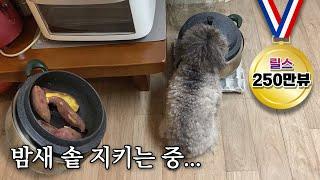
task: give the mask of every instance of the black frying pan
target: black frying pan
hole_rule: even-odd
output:
[[[73,146],[82,153],[86,153],[91,151],[91,149],[97,147],[100,143],[104,135],[106,127],[106,114],[98,94],[88,82],[80,77],[72,73],[63,71],[48,71],[46,65],[39,60],[32,60],[27,64],[26,71],[28,78],[19,90],[17,100],[17,112],[18,122],[21,129],[38,147],[49,145],[52,145],[54,153],[61,155],[69,149],[69,146]],[[58,138],[50,134],[39,125],[37,121],[41,118],[33,110],[31,102],[31,90],[34,85],[38,85],[41,87],[70,94],[77,100],[80,106],[78,113],[85,122],[86,126],[86,131],[82,139],[75,141],[69,141]],[[52,106],[51,108],[52,112],[51,119],[52,124],[59,128],[64,126],[66,123],[57,111]],[[39,68],[43,71],[34,75],[31,74],[33,70]]]

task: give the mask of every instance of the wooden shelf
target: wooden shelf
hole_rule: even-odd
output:
[[[32,59],[39,59],[46,63],[50,70],[64,70],[76,73],[85,78],[109,77],[122,76],[135,76],[148,75],[161,72],[163,71],[166,58],[166,41],[158,41],[156,42],[145,42],[111,45],[102,45],[82,47],[62,48],[40,49],[30,49],[22,56],[15,58],[7,58],[0,55],[0,80],[3,81],[17,82],[25,80],[24,69],[27,62]],[[8,53],[16,52],[24,48],[27,44],[31,42],[34,37],[37,27],[35,21],[30,18],[25,21],[23,33],[5,50]]]

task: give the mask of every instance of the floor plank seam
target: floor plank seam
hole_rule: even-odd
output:
[[[256,29],[258,28],[255,28],[257,36],[258,36],[259,44],[258,45],[261,50],[262,47],[261,38],[258,30]],[[259,23],[257,22],[257,18],[255,15],[254,18],[253,17],[255,24]],[[253,10],[254,13],[253,7],[254,8],[256,7],[251,6],[252,9],[250,10]],[[259,3],[257,1],[254,3]],[[257,4],[253,4],[256,6],[257,6]],[[258,53],[257,51],[256,53]]]
[[[256,171],[258,171],[260,176],[260,171],[260,170],[258,162],[257,153],[257,152],[253,136],[252,128],[251,124],[249,120],[247,120],[248,122],[249,127],[251,136],[251,139],[253,144],[253,148],[255,156],[256,167]],[[247,102],[245,99],[244,103],[245,103],[247,113],[249,114],[249,111]]]
[[[288,165],[290,169],[290,173],[292,180],[293,178],[293,174],[292,170],[293,172],[291,165],[288,155],[287,143],[286,142],[284,138],[283,128],[280,121],[279,115],[278,112],[279,113],[277,109],[276,115],[277,114],[277,118],[278,122],[281,132],[282,141],[283,141],[286,154],[287,160]]]
[[[316,157],[317,157],[316,161],[318,166],[317,165],[317,170],[319,177],[320,175],[320,164],[319,159],[320,161],[320,156],[317,152],[317,150],[314,139],[313,134],[312,135],[311,130],[309,130],[310,135],[312,139],[312,143],[314,150],[315,148],[316,153]]]
[[[313,48],[311,47],[310,42],[310,38],[308,34],[309,33],[305,33],[305,36],[303,37],[307,38],[304,40],[309,43],[306,43],[307,47],[309,48],[311,52],[315,57],[316,59],[316,54]],[[303,32],[307,32],[306,25],[304,21],[300,16],[298,19],[299,20],[300,20],[302,25],[301,28],[303,31]],[[316,63],[317,67],[315,68],[318,69],[320,68],[319,62],[318,64],[318,61],[316,61],[314,62],[313,60],[313,63]]]
[[[227,179],[227,167],[226,162],[227,164],[226,157],[225,148],[224,141],[224,137],[222,131],[222,123],[221,121],[220,124],[220,129],[221,141],[222,149],[224,157],[224,163],[225,161],[224,165],[225,175],[225,179]],[[220,121],[223,119],[221,118],[220,118]]]
[[[240,170],[232,171],[228,171],[226,170],[227,173],[231,173],[240,172],[258,172],[260,176],[260,172],[257,170]]]

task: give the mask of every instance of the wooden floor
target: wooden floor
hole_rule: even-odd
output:
[[[52,177],[49,179],[108,179],[112,180],[121,179],[171,180],[178,179],[257,180],[284,180],[288,179],[309,180],[320,180],[320,101],[319,78],[317,77],[312,93],[302,106],[286,111],[278,111],[269,109],[259,104],[248,91],[242,95],[236,94],[225,94],[223,98],[223,105],[220,112],[221,128],[221,134],[219,142],[213,153],[209,153],[194,160],[202,163],[202,167],[198,169],[190,169],[182,168],[175,172],[171,172],[164,167],[164,163],[159,157],[164,152],[157,134],[158,123],[163,119],[163,113],[165,81],[162,74],[152,75],[151,82],[151,92],[140,92],[136,90],[128,79],[99,79],[92,82],[102,98],[108,114],[108,120],[107,131],[102,143],[109,145],[113,148],[118,148],[128,144],[135,146],[141,146],[145,149],[154,152],[158,158],[154,163],[155,168],[151,170],[138,170],[135,166],[131,171],[127,171],[124,162],[114,165],[107,172],[102,164],[96,164],[84,163],[81,170],[73,171]],[[225,14],[238,13],[245,19],[242,29],[245,39],[246,45],[243,55],[243,64],[247,72],[252,61],[259,51],[271,44],[270,34],[255,0],[232,0],[230,3],[217,5],[216,10]],[[317,76],[319,72],[320,46],[320,0],[306,0],[294,31],[292,41],[295,46],[303,50],[311,60]],[[8,147],[3,144],[0,148],[0,176],[4,179],[42,179],[48,177],[37,175],[29,171],[18,172],[15,168],[13,162],[10,158]],[[0,112],[3,118],[13,95],[2,95],[0,99]],[[4,121],[0,121],[1,133],[0,140],[5,143]],[[275,1],[282,9],[285,5],[287,0]]]

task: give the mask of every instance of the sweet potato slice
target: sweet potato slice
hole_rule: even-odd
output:
[[[67,102],[74,112],[77,112],[79,109],[79,105],[77,101],[74,97],[67,93],[55,91],[48,89],[44,88],[46,89],[44,89],[47,100],[49,103],[49,98],[54,96],[62,98],[63,100]]]
[[[54,134],[57,129],[57,128],[46,122],[41,120],[38,120],[38,122],[41,126],[41,127],[51,134],[54,135]]]
[[[31,95],[33,108],[42,119],[49,123],[51,118],[51,115],[47,100],[46,99],[45,93],[43,89],[42,88],[38,86],[34,86],[32,89]]]
[[[60,128],[60,129],[57,128],[44,121],[40,120],[38,120],[38,122],[42,127],[44,129],[51,134],[56,137],[61,139],[70,140],[76,140],[81,138],[81,134],[75,130],[69,127]]]
[[[75,130],[69,127],[65,127],[63,128],[57,129],[54,133],[53,135],[56,137],[67,140],[76,140],[81,139],[81,134]]]
[[[72,110],[72,109],[67,102],[65,102],[62,98],[53,96],[49,98],[49,103],[55,104],[54,105],[58,108],[57,109],[60,114],[64,119],[64,120],[72,126],[79,128],[83,133],[85,130],[85,124],[84,122],[78,114]]]

